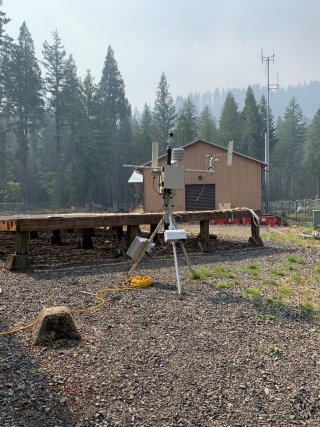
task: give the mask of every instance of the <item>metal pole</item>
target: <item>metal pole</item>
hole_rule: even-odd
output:
[[[275,54],[268,56],[263,56],[263,53],[261,52],[262,63],[266,62],[267,82],[267,127],[265,137],[265,162],[266,164],[264,177],[265,185],[265,213],[268,213],[270,208],[270,180],[269,176],[270,168],[270,108],[270,89],[278,89],[278,84],[270,84],[270,60],[274,61]]]
[[[181,295],[181,288],[179,272],[178,260],[176,247],[176,243],[174,242],[172,242],[173,251],[174,257],[175,268],[177,284],[178,292],[179,295]]]

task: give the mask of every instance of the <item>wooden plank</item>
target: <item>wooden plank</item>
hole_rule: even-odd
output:
[[[164,214],[156,213],[150,213],[108,214],[100,214],[69,214],[48,216],[40,215],[13,217],[4,219],[0,217],[0,231],[18,231],[22,232],[59,230],[70,229],[78,229],[104,227],[119,227],[127,225],[158,224]],[[240,218],[252,215],[247,209],[230,209],[232,210],[219,211],[215,210],[211,211],[188,211],[175,212],[174,215],[176,222],[207,221],[218,218]]]

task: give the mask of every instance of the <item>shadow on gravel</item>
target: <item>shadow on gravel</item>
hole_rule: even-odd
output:
[[[67,407],[62,404],[61,397],[52,388],[52,381],[47,376],[45,372],[26,351],[20,339],[19,334],[11,334],[13,335],[0,336],[0,400],[1,404],[0,417],[0,423],[1,427],[36,427],[40,426],[44,427],[61,426],[65,427],[72,426],[71,420],[72,416]],[[1,330],[6,330],[7,324],[1,320]]]

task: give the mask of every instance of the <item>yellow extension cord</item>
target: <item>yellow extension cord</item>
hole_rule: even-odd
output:
[[[121,287],[115,288],[103,288],[97,291],[94,295],[99,302],[98,304],[84,308],[72,309],[68,311],[71,313],[83,313],[95,310],[103,306],[107,302],[101,294],[102,292],[126,291],[149,287],[152,283],[152,280],[150,276],[136,276],[127,279],[123,282]],[[27,325],[14,329],[8,331],[0,332],[0,336],[3,335],[7,335],[17,333],[27,329],[33,327],[34,322]]]

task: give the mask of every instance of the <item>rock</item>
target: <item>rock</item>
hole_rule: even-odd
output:
[[[44,345],[54,340],[63,339],[80,339],[81,337],[75,325],[68,307],[64,306],[59,306],[57,307],[45,308],[41,310],[33,327],[32,340],[33,345]]]

